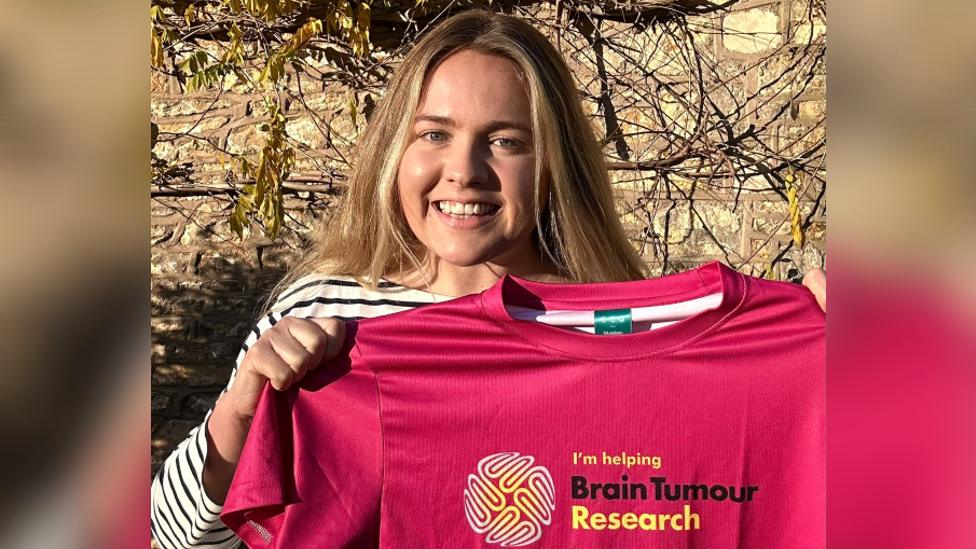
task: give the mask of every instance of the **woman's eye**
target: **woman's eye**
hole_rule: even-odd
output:
[[[496,138],[493,142],[498,145],[504,148],[517,148],[521,146],[521,142],[515,139],[509,138]]]
[[[429,141],[437,143],[441,142],[446,141],[447,137],[444,132],[436,131],[430,131],[423,133],[421,137]]]

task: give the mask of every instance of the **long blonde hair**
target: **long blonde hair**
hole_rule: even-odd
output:
[[[501,56],[516,63],[529,94],[536,156],[536,238],[541,252],[563,277],[579,282],[635,280],[644,277],[647,269],[626,237],[616,211],[602,151],[583,112],[573,79],[562,57],[542,33],[518,18],[474,9],[446,19],[416,44],[395,72],[356,147],[357,165],[343,200],[332,219],[319,228],[308,254],[291,269],[276,289],[276,293],[307,274],[349,275],[373,290],[384,277],[411,268],[424,272],[418,256],[424,249],[409,228],[400,205],[396,182],[399,163],[412,136],[413,119],[428,76],[441,61],[462,49]],[[550,179],[550,197],[540,197],[541,182],[546,173]],[[548,203],[543,211],[538,205]]]

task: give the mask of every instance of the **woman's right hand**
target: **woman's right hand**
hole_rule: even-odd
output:
[[[266,380],[278,391],[284,391],[302,379],[310,371],[336,356],[345,341],[345,328],[343,322],[334,318],[307,318],[285,317],[261,335],[245,354],[229,393],[228,404],[238,417],[249,420],[254,414]]]
[[[263,333],[244,355],[232,385],[218,400],[207,424],[207,454],[203,469],[202,481],[205,491],[214,502],[222,504],[225,498],[241,455],[250,425],[266,382],[279,391],[286,390],[306,376],[309,372],[337,355],[345,341],[345,327],[342,321],[334,318],[307,318],[285,317]]]

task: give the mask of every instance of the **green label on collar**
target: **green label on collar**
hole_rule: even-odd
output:
[[[594,311],[594,325],[596,334],[628,334],[633,331],[631,309],[619,309],[617,310]]]

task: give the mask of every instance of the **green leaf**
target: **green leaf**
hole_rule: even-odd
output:
[[[240,202],[237,203],[229,221],[232,230],[239,238],[243,239],[244,228],[247,223],[247,221],[245,209]]]
[[[181,70],[185,75],[190,76],[200,71],[205,67],[208,58],[206,52],[199,50],[194,52],[184,61],[180,65]]]

